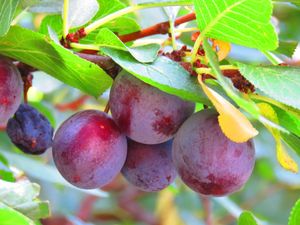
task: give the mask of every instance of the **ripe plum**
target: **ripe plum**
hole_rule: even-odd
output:
[[[147,144],[157,144],[165,142],[172,138],[180,126],[194,111],[195,103],[185,101],[175,96],[165,93],[160,90],[141,81],[129,74],[120,74],[115,81],[110,94],[110,105],[112,116],[123,132],[131,139],[140,143]]]
[[[251,175],[255,162],[255,149],[252,141],[241,143],[237,143],[233,142],[226,137],[221,130],[218,123],[218,114],[213,110],[202,110],[189,118],[181,127],[174,138],[173,147],[173,158],[174,164],[178,173],[185,184],[195,191],[205,195],[222,196],[238,191],[246,182]]]
[[[128,153],[126,161],[124,166],[122,169],[122,173],[127,180],[132,184],[140,189],[144,191],[151,192],[162,190],[172,183],[176,176],[176,172],[172,162],[172,140],[165,143],[153,145],[148,145],[142,144],[129,140],[128,143]]]
[[[75,186],[86,189],[98,188],[107,184],[114,179],[121,170],[125,162],[127,153],[127,141],[125,135],[122,134],[115,123],[106,113],[95,110],[87,110],[77,113],[68,119],[63,123],[55,134],[53,146],[53,157],[57,168],[64,178]]]

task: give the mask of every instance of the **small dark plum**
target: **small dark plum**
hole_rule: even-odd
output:
[[[148,145],[135,142],[131,140],[128,140],[128,153],[126,161],[122,171],[123,176],[132,184],[143,191],[150,192],[160,191],[168,186],[172,183],[176,176],[176,171],[173,165],[172,160],[172,140],[165,143],[153,145]]]
[[[21,98],[23,90],[23,84],[21,76],[16,66],[8,58],[0,57],[0,125],[5,126],[9,118],[12,117],[18,108],[21,102]]]
[[[122,131],[131,139],[140,143],[149,144],[157,144],[165,142],[169,140],[173,137],[180,126],[194,111],[195,103],[185,101],[175,96],[166,93],[141,81],[130,74],[120,74],[116,79],[110,93],[110,105],[112,116]]]
[[[32,154],[36,155],[44,153],[47,149],[51,147],[52,144],[53,130],[49,121],[37,110],[29,105],[25,104],[21,104],[13,118],[9,119],[6,130],[8,135],[13,143],[21,150],[25,153]]]
[[[255,162],[255,150],[252,140],[244,143],[235,143],[228,139],[222,132],[218,123],[218,116],[217,111],[211,110],[203,110],[190,117],[181,127],[178,131],[174,139],[173,146],[173,161],[177,171],[183,182],[189,187],[195,191],[204,195],[221,196],[227,195],[237,191],[247,182],[252,172]]]
[[[118,174],[125,163],[127,152],[127,141],[125,135],[122,134],[115,123],[106,113],[95,110],[86,110],[77,113],[68,119],[63,123],[55,134],[53,146],[53,157],[57,168],[65,179],[75,186],[85,189],[92,189],[101,187],[112,181]]]

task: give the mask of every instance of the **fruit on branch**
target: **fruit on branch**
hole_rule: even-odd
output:
[[[195,191],[205,195],[222,196],[238,191],[246,182],[251,175],[255,162],[255,152],[253,142],[249,141],[244,143],[237,143],[233,142],[226,137],[221,130],[218,123],[218,114],[213,110],[203,110],[190,117],[181,127],[174,138],[173,147],[173,158],[174,164],[178,173],[185,184]]]
[[[95,110],[86,110],[75,114],[64,122],[55,134],[53,146],[53,157],[57,168],[64,178],[72,184],[80,188],[89,189],[98,188],[110,182],[121,170],[125,162],[127,153],[127,141],[125,135],[122,134],[115,123],[106,113]]]
[[[21,77],[19,72],[16,66],[8,59],[0,56],[0,124],[1,126],[5,126],[9,118],[12,117],[18,108],[21,102],[21,97],[23,89],[23,85]]]
[[[126,135],[135,141],[146,144],[156,144],[166,142],[172,138],[180,126],[194,111],[195,103],[185,101],[175,96],[165,93],[154,87],[147,84],[128,74],[120,74],[116,79],[112,87],[110,95],[110,105],[112,116],[122,131],[126,133]]]
[[[150,192],[159,191],[167,187],[172,183],[176,176],[176,172],[172,162],[172,140],[165,143],[154,145],[147,145],[138,143],[128,139],[128,153],[126,161],[124,166],[122,169],[122,173],[127,180],[129,182],[138,188],[144,191]]]
[[[32,107],[26,104],[21,104],[13,118],[9,119],[7,126],[7,133],[13,143],[21,150],[25,153],[32,154],[36,155],[44,153],[47,149],[51,147],[52,144],[53,130],[49,122],[39,111]]]

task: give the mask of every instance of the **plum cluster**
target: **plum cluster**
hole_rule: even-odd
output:
[[[168,186],[176,178],[176,171],[172,161],[172,139],[182,123],[194,112],[194,103],[184,101],[175,96],[167,94],[147,84],[128,74],[122,74],[117,77],[112,88],[110,96],[110,106],[112,114],[112,118],[102,111],[88,110],[77,113],[64,122],[55,134],[53,148],[53,158],[58,169],[65,179],[74,185],[81,188],[97,188],[108,184],[120,171],[129,182],[145,191],[158,191]]]
[[[229,140],[222,132],[218,123],[218,115],[214,109],[207,109],[194,114],[195,104],[166,93],[141,81],[130,74],[123,73],[116,78],[110,93],[110,106],[112,118],[106,113],[95,110],[87,110],[76,113],[62,124],[55,135],[53,143],[53,156],[55,164],[64,178],[77,187],[89,189],[102,187],[110,182],[121,172],[128,182],[142,190],[150,192],[162,190],[172,183],[178,174],[183,182],[193,190],[204,195],[223,196],[239,190],[249,178],[253,169],[255,161],[255,152],[252,140],[245,143],[235,143]]]
[[[218,115],[214,109],[208,109],[195,113],[195,104],[164,92],[140,80],[129,74],[122,73],[116,78],[111,90],[109,102],[112,116],[98,110],[86,110],[77,113],[65,121],[58,129],[53,140],[53,129],[47,119],[36,109],[26,104],[20,104],[23,87],[22,78],[16,66],[8,58],[0,58],[0,125],[7,125],[7,133],[13,143],[25,153],[34,154],[42,154],[52,146],[53,152],[53,158],[58,170],[67,181],[80,188],[89,189],[102,187],[110,182],[121,172],[128,182],[142,190],[150,192],[162,190],[172,183],[178,174],[182,181],[193,190],[204,195],[223,196],[239,190],[245,183],[251,175],[255,161],[255,152],[252,140],[245,143],[235,143],[229,140],[220,129],[218,122]]]
[[[53,152],[53,158],[58,170],[67,181],[80,188],[90,189],[102,187],[110,182],[121,172],[128,182],[142,190],[151,192],[162,190],[172,183],[178,174],[182,181],[193,190],[204,195],[223,196],[237,191],[244,185],[251,175],[255,161],[255,152],[252,140],[245,143],[235,143],[229,140],[220,129],[218,122],[218,115],[214,109],[208,109],[195,113],[195,104],[164,92],[140,80],[129,74],[123,73],[116,77],[110,93],[110,101],[111,117],[106,113],[95,110],[86,110],[77,113],[65,121],[58,129],[53,140],[53,129],[47,119],[36,109],[26,104],[21,104],[23,85],[22,79],[17,67],[9,59],[0,57],[0,126],[6,126],[8,135],[13,143],[25,153],[34,154],[42,154],[52,146]],[[181,58],[181,52],[168,56],[177,62]]]

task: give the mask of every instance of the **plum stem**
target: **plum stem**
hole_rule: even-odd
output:
[[[284,62],[272,53],[267,51],[262,51],[262,52],[265,56],[273,65],[277,65],[282,63]]]
[[[69,0],[64,0],[63,13],[63,36],[65,39],[68,34],[69,30],[68,18],[69,8]]]
[[[210,197],[202,195],[200,195],[200,198],[202,203],[204,215],[204,220],[206,225],[213,225],[212,208],[211,200]]]
[[[108,101],[105,107],[104,112],[107,113],[109,112],[110,108],[110,106],[109,101]]]
[[[199,30],[199,28],[195,27],[190,27],[186,28],[179,28],[175,30],[175,31],[179,33],[192,32],[198,32]]]

